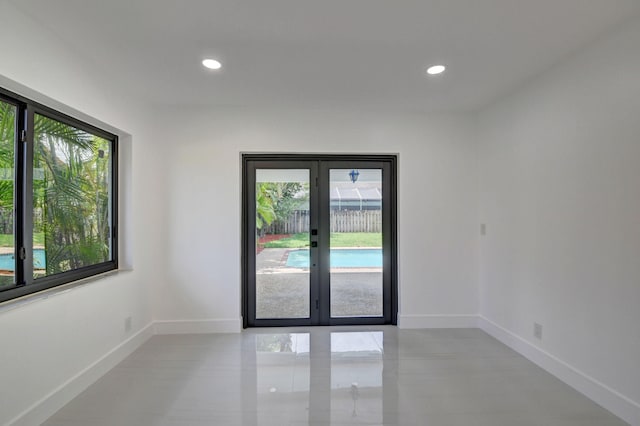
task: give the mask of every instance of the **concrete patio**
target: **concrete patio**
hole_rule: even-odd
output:
[[[256,256],[256,318],[262,319],[273,318],[307,318],[309,314],[309,268],[295,268],[286,266],[286,256],[289,249],[270,248],[264,250]],[[382,316],[382,268],[333,268],[331,276],[331,317]]]

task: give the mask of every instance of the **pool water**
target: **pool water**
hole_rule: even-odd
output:
[[[330,256],[331,267],[335,268],[362,267],[382,267],[383,260],[382,249],[331,249]],[[299,250],[292,250],[288,252],[288,257],[285,265],[289,267],[305,268],[309,267],[309,249],[301,249]]]
[[[15,260],[13,254],[0,254],[0,270],[13,271],[15,270]],[[46,258],[44,249],[34,249],[34,268],[39,269],[44,269],[46,266]]]

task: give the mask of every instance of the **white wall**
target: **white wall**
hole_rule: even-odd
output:
[[[452,325],[470,325],[470,316],[478,314],[476,273],[477,221],[477,154],[469,116],[430,116],[369,111],[277,110],[226,108],[203,110],[175,107],[157,115],[158,124],[164,126],[162,143],[168,148],[168,184],[164,196],[169,200],[167,238],[167,279],[153,296],[157,319],[171,321],[184,320],[186,330],[193,330],[193,320],[210,322],[200,325],[202,330],[238,329],[240,320],[241,253],[241,152],[327,153],[399,153],[399,259],[400,323],[405,326]]]
[[[561,363],[565,363],[590,380],[597,382],[619,397],[608,408],[626,407],[626,420],[640,422],[640,411],[632,412],[640,401],[640,177],[640,21],[635,21],[549,71],[520,90],[480,114],[480,222],[487,224],[487,236],[481,239],[480,314],[526,346],[538,348]],[[543,324],[543,340],[533,338],[533,322]]]
[[[22,94],[98,125],[106,125],[121,136],[123,191],[121,195],[122,247],[125,266],[132,270],[118,273],[46,298],[41,298],[16,306],[0,305],[0,425],[16,419],[18,424],[37,424],[76,391],[91,381],[99,369],[84,371],[100,359],[108,358],[101,368],[114,362],[148,334],[145,329],[151,321],[150,285],[161,278],[153,258],[161,252],[156,238],[163,226],[163,209],[157,207],[163,196],[152,189],[162,180],[162,166],[154,155],[154,144],[144,106],[124,96],[106,84],[105,74],[95,69],[61,46],[54,35],[43,30],[43,25],[32,21],[2,0],[0,4],[2,51],[0,65],[0,86]],[[125,316],[132,316],[133,330],[127,333],[123,330]],[[70,385],[62,392],[54,391],[70,380]],[[37,409],[22,416],[32,405]]]

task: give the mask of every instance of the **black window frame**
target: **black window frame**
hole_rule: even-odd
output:
[[[36,293],[93,276],[118,269],[118,136],[79,119],[0,87],[0,100],[16,106],[16,128],[14,140],[14,231],[15,281],[13,285],[0,290],[0,303]],[[34,122],[36,114],[62,123],[109,141],[110,149],[111,180],[110,207],[111,227],[110,231],[111,245],[111,258],[107,261],[34,279],[33,272],[33,173]],[[18,254],[23,247],[26,255],[24,259],[19,259]]]

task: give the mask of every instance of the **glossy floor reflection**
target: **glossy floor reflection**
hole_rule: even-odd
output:
[[[188,335],[156,336],[48,420],[46,426],[94,425],[177,426],[223,425],[228,426],[344,425],[497,426],[625,425],[619,419],[478,329],[400,330],[394,327],[356,328],[256,329],[233,335]]]

